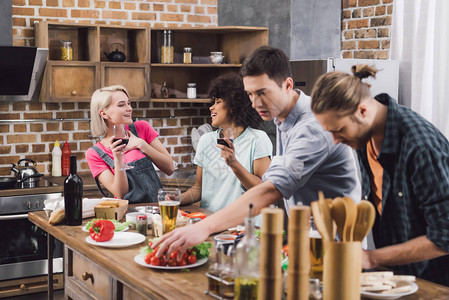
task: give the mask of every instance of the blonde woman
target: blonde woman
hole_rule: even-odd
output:
[[[94,136],[104,136],[96,145],[87,150],[86,156],[90,169],[100,189],[99,181],[117,198],[129,200],[130,203],[157,202],[157,190],[161,188],[161,184],[153,166],[153,162],[161,171],[169,175],[175,171],[172,159],[167,151],[158,138],[158,133],[145,121],[138,121],[133,124],[131,104],[127,90],[122,86],[117,85],[100,89],[94,92],[91,101],[91,131]],[[114,141],[113,125],[125,124],[129,134],[129,140],[127,145],[121,144],[121,140]],[[127,163],[134,168],[122,171],[122,158],[123,154]]]

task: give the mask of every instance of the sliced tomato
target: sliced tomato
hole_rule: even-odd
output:
[[[186,217],[191,218],[199,218],[203,219],[206,218],[206,214],[201,212],[195,212],[193,213],[187,214]]]

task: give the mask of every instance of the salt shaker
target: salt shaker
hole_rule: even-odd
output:
[[[136,231],[141,234],[146,236],[147,235],[148,223],[147,215],[145,214],[140,214],[136,216]]]
[[[196,97],[196,83],[187,83],[187,98],[190,99],[195,99]]]

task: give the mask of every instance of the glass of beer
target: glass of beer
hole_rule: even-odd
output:
[[[179,206],[181,201],[181,191],[177,188],[162,188],[158,190],[158,202],[162,221],[163,233],[167,233],[175,229],[178,211]]]
[[[310,278],[317,278],[322,280],[323,273],[324,253],[324,247],[321,236],[317,230],[315,226],[313,221],[313,217],[311,217],[311,227],[309,232],[310,242],[310,253],[311,265]]]

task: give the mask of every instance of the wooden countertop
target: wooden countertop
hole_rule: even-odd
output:
[[[63,225],[53,226],[48,223],[48,219],[43,211],[30,212],[28,216],[30,221],[68,246],[81,254],[108,272],[119,281],[128,285],[133,289],[150,297],[156,299],[212,299],[203,294],[207,287],[207,278],[204,274],[208,271],[210,260],[214,256],[210,255],[209,260],[205,265],[192,269],[188,272],[178,271],[169,271],[157,270],[141,266],[134,262],[134,257],[139,254],[139,249],[144,246],[146,242],[130,247],[116,249],[99,247],[94,245],[88,244],[84,239],[89,235],[81,229],[89,219],[83,220],[83,225],[79,226],[69,226]],[[202,211],[209,215],[211,212],[205,210],[195,206],[183,206],[182,209],[193,212]]]
[[[160,179],[163,186],[172,186],[188,188],[192,186],[195,182],[195,173],[193,168],[182,168],[176,170],[171,176],[167,176],[167,175],[160,171],[156,171]],[[29,189],[16,189],[0,190],[0,196],[11,196],[26,195],[31,193],[34,194],[63,193],[63,184],[66,176],[57,177],[47,176],[42,177],[58,186],[46,187],[40,187]],[[83,187],[85,191],[91,190],[96,191],[97,187],[94,179],[90,173],[81,173],[80,176],[83,181]]]

